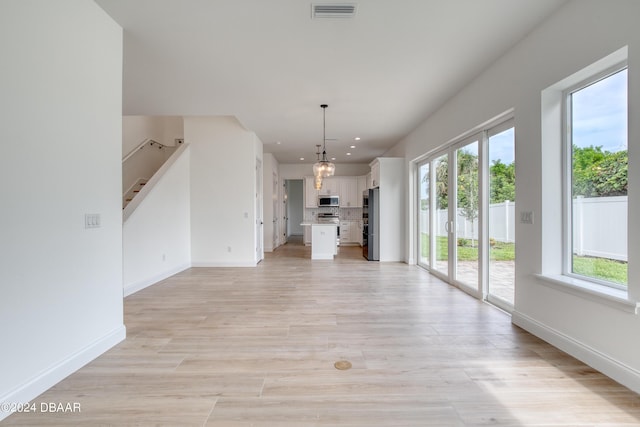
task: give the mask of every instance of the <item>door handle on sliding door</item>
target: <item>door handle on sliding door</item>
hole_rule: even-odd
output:
[[[446,221],[445,224],[445,231],[448,233],[452,233],[452,225],[453,225],[452,221]]]

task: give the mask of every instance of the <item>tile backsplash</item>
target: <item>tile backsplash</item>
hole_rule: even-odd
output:
[[[358,220],[362,219],[362,208],[348,208],[326,207],[321,208],[306,208],[304,214],[304,219],[307,221],[312,221],[316,219],[318,213],[337,213],[341,220]]]

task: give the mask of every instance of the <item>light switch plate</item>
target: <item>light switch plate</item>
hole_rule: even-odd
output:
[[[101,224],[101,221],[100,214],[85,214],[85,227],[86,229],[93,228],[100,228]]]

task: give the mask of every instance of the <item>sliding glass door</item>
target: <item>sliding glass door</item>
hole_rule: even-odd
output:
[[[431,196],[431,184],[430,167],[431,163],[428,161],[418,165],[418,181],[417,185],[418,191],[418,213],[417,217],[418,237],[418,264],[426,268],[431,266],[430,256],[431,250],[430,236],[431,234],[430,202]]]
[[[418,192],[417,214],[418,246],[418,264],[434,272],[443,278],[447,278],[450,273],[449,258],[449,247],[450,221],[448,208],[449,204],[449,153],[446,152],[437,156],[428,159],[418,165],[418,180],[417,184]]]
[[[456,281],[473,289],[478,288],[480,270],[479,261],[480,234],[478,221],[480,212],[479,175],[479,138],[477,137],[465,142],[455,150],[456,168],[455,182],[456,186],[455,208],[452,213],[455,219],[455,233],[454,248],[456,261],[454,276]]]
[[[451,231],[448,207],[449,203],[448,197],[449,193],[449,154],[447,153],[438,157],[433,161],[434,183],[433,211],[434,215],[433,223],[435,228],[432,238],[432,244],[434,248],[434,257],[432,265],[434,270],[438,271],[442,276],[449,276],[449,235]]]
[[[508,310],[513,307],[514,295],[513,277],[515,256],[514,216],[515,208],[515,168],[514,159],[515,135],[512,120],[485,129],[472,136],[451,145],[447,149],[433,154],[417,164],[417,238],[418,264],[428,269],[445,280],[480,298],[486,299]]]
[[[489,183],[488,225],[489,241],[489,258],[487,292],[488,301],[508,310],[514,303],[515,259],[515,130],[511,122],[507,122],[488,130]]]

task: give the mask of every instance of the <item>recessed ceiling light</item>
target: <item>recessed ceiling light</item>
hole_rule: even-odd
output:
[[[331,160],[334,161],[337,159],[334,157],[332,157]]]
[[[360,137],[356,137],[355,136],[354,140],[358,141],[362,139]]]
[[[277,145],[281,145],[281,141],[277,141],[276,143]]]
[[[304,157],[301,157],[300,159],[301,161],[305,160]]]
[[[355,149],[357,147],[355,145],[351,145],[350,147],[351,149]]]
[[[349,152],[347,152],[346,155],[349,156],[352,154]]]

